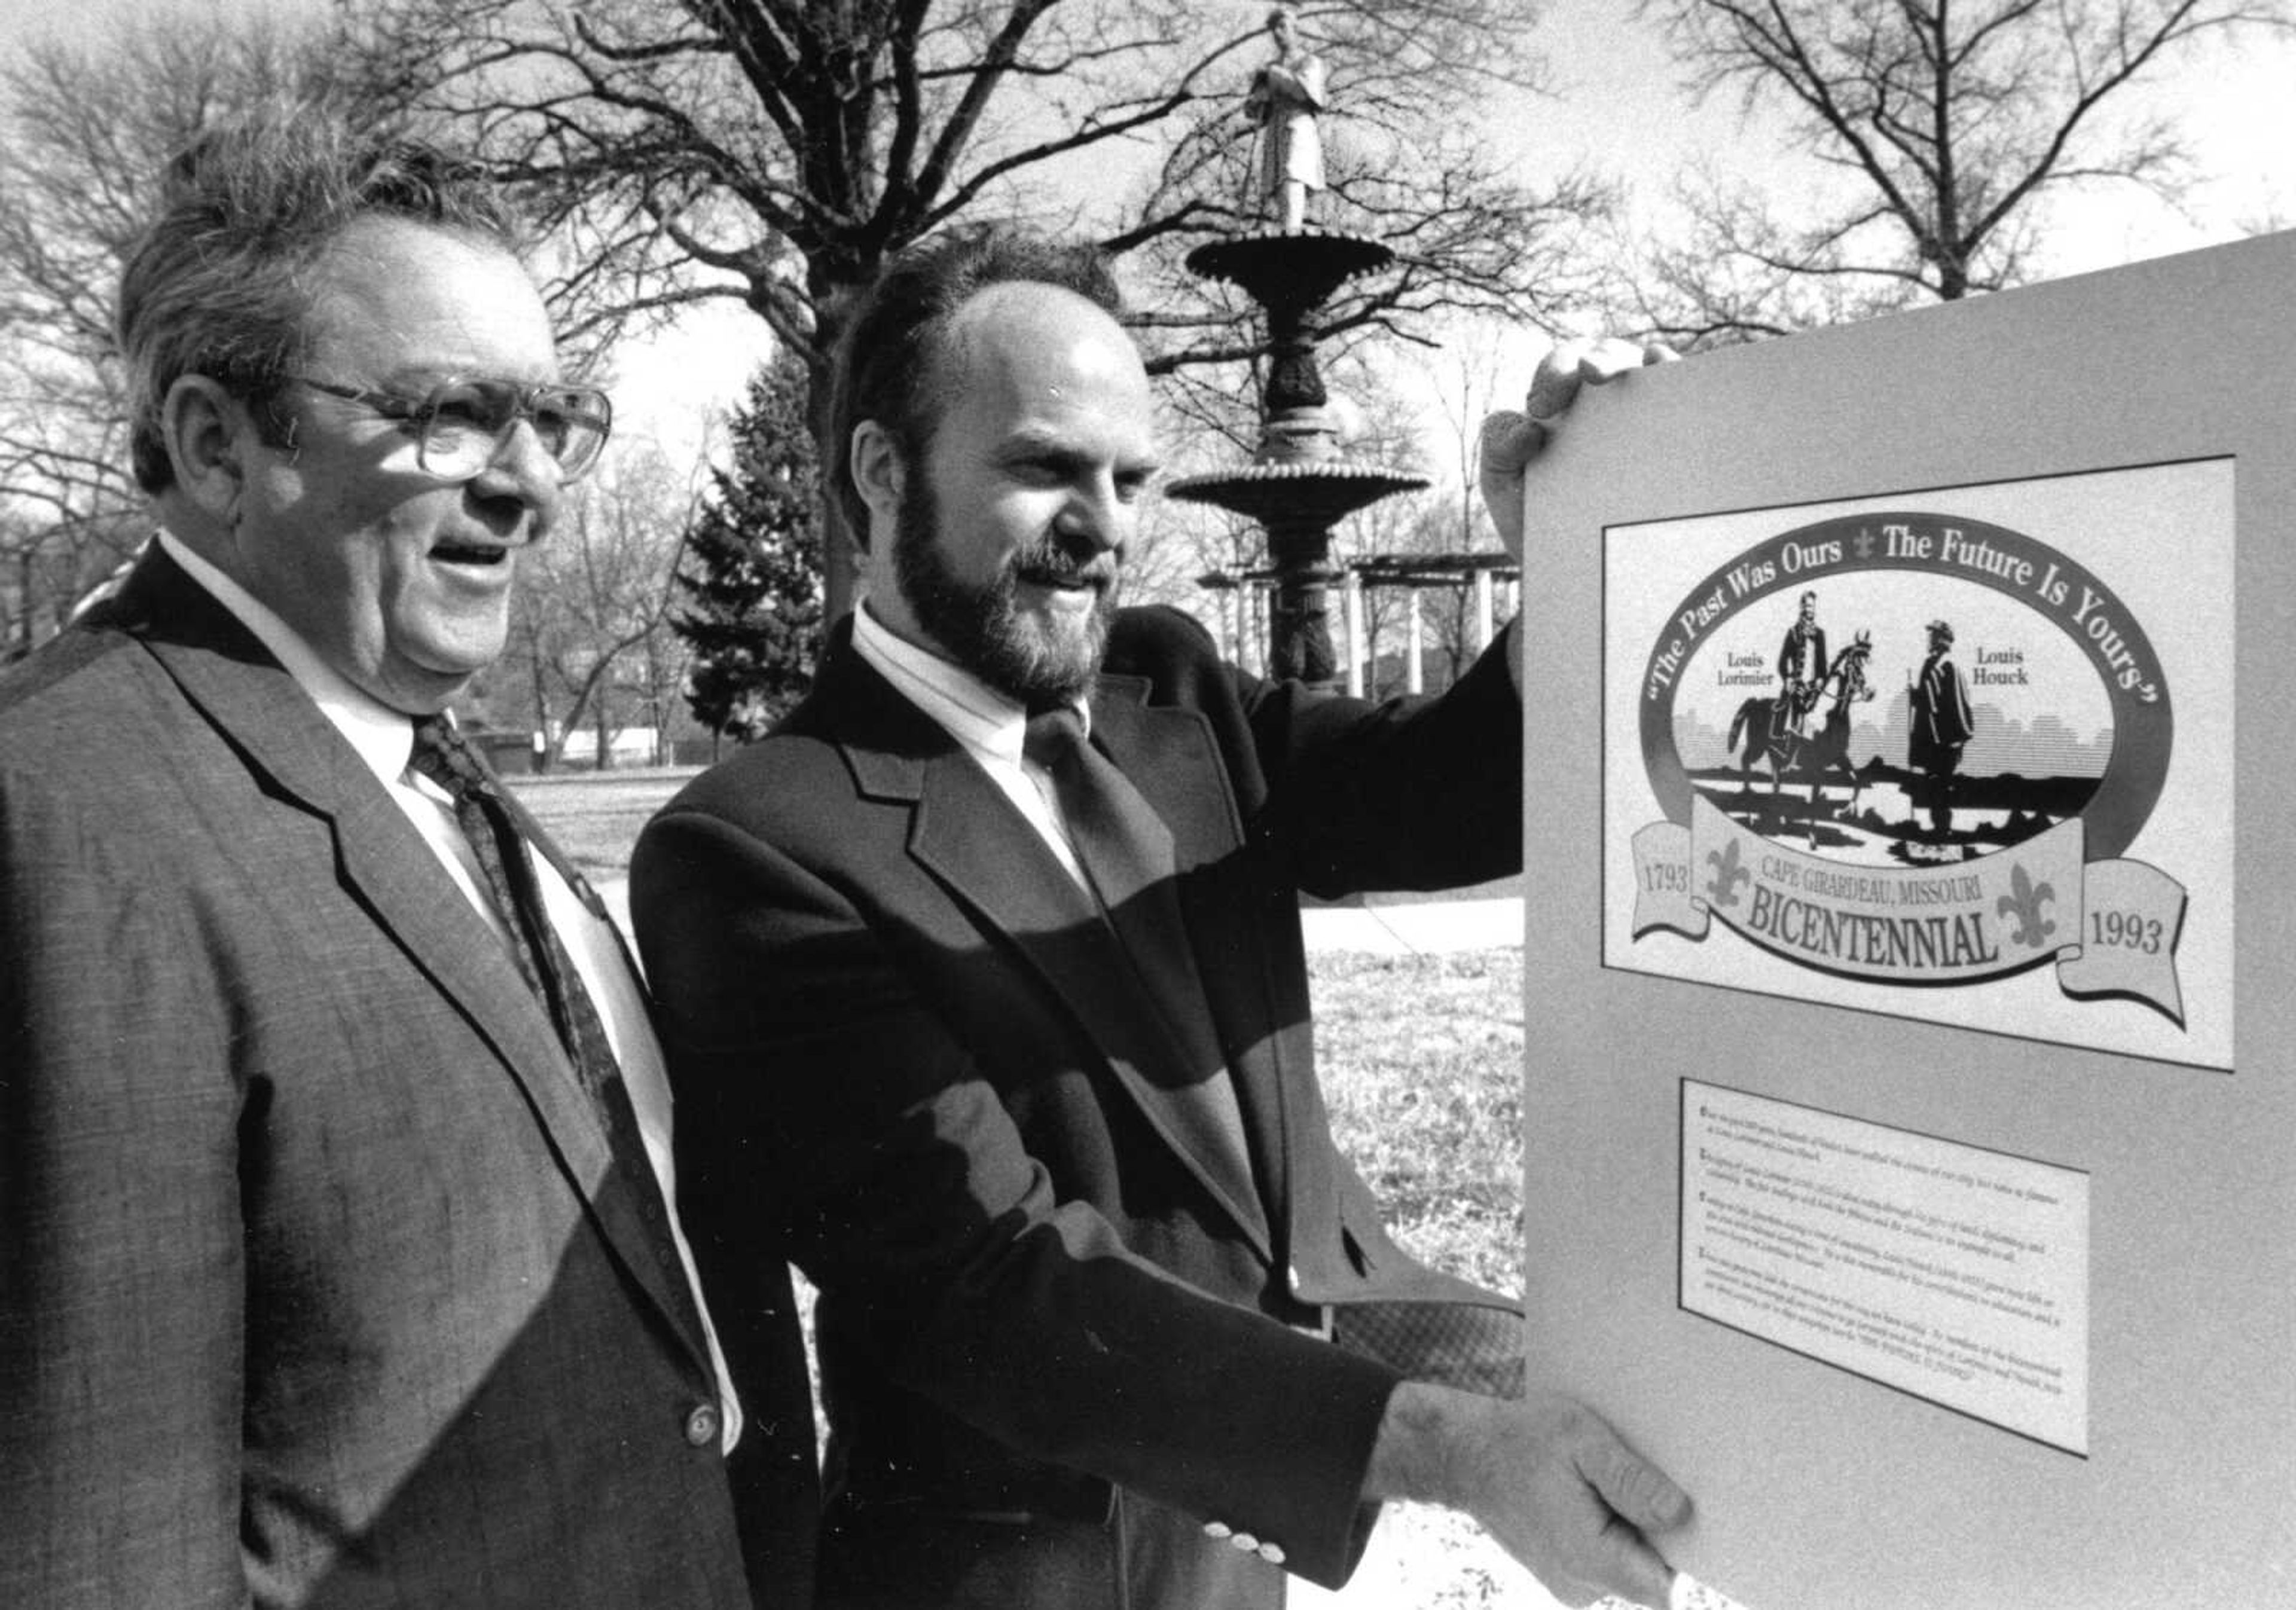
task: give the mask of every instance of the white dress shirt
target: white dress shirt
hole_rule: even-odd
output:
[[[223,572],[162,529],[157,538],[167,553],[261,641],[350,745],[431,849],[472,905],[508,946],[508,929],[443,789],[408,769],[413,742],[413,719],[373,698],[324,662],[280,617]],[[660,1047],[653,1032],[643,988],[623,960],[625,954],[606,918],[594,915],[550,861],[528,850],[547,916],[593,1001],[615,1057],[668,1214],[672,1237],[705,1332],[724,1411],[723,1450],[732,1450],[742,1427],[741,1410],[677,1212],[672,1138],[672,1101]]]
[[[1093,889],[1070,841],[1046,771],[1024,757],[1026,708],[960,667],[900,638],[875,620],[865,601],[854,611],[854,649],[924,714],[948,731],[1010,799],[1088,895]],[[1234,1138],[1234,1151],[1250,1173],[1249,1150],[1231,1069],[1226,1079],[1209,1082],[1205,1095],[1221,1107],[1223,1125]],[[1319,1308],[1315,1320],[1294,1325],[1294,1329],[1328,1340],[1331,1336],[1329,1309]],[[1075,703],[1089,738],[1090,706],[1081,698]]]
[[[854,650],[908,699],[950,733],[1014,805],[1080,887],[1090,889],[1052,795],[1049,773],[1023,756],[1027,715],[1024,707],[959,666],[899,637],[877,621],[865,601],[854,611]],[[1089,738],[1090,706],[1080,699],[1076,704]]]

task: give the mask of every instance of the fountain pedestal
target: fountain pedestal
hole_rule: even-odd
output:
[[[1226,509],[1259,522],[1267,532],[1270,563],[1275,576],[1269,625],[1270,674],[1330,686],[1339,680],[1327,613],[1331,532],[1340,519],[1390,494],[1425,487],[1427,480],[1342,455],[1315,358],[1312,315],[1345,280],[1385,266],[1393,253],[1375,240],[1318,230],[1259,233],[1208,243],[1188,255],[1186,266],[1201,276],[1234,282],[1263,307],[1268,326],[1270,363],[1263,396],[1261,441],[1251,462],[1234,470],[1184,478],[1169,486],[1170,496]]]

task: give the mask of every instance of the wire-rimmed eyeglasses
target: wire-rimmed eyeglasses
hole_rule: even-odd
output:
[[[360,404],[383,417],[418,425],[418,462],[426,472],[451,480],[478,477],[496,458],[514,425],[521,419],[530,421],[540,443],[556,462],[562,482],[572,482],[594,464],[611,429],[611,404],[606,393],[595,388],[557,384],[525,384],[504,379],[455,377],[434,386],[419,400],[301,376],[290,377],[311,389]]]

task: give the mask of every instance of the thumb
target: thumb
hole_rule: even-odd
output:
[[[1500,411],[1490,415],[1482,425],[1479,444],[1480,468],[1483,476],[1510,478],[1521,475],[1529,461],[1543,447],[1547,433],[1546,428],[1516,411]]]
[[[1535,370],[1526,402],[1527,412],[1536,420],[1550,419],[1563,413],[1570,405],[1583,380],[1582,364],[1590,350],[1588,343],[1577,339],[1566,339],[1557,342],[1540,360]]]
[[[1646,1606],[1669,1606],[1675,1577],[1673,1569],[1643,1533],[1647,1531],[1666,1531],[1687,1520],[1692,1504],[1687,1494],[1657,1467],[1615,1442],[1605,1453],[1599,1454],[1581,1470],[1618,1519],[1605,1532],[1612,1551],[1612,1585],[1621,1598]]]
[[[1612,1535],[1617,1552],[1610,1590],[1612,1597],[1657,1610],[1670,1610],[1676,1572],[1637,1534],[1621,1530]]]
[[[1484,422],[1479,442],[1479,485],[1481,496],[1505,552],[1519,560],[1523,550],[1523,478],[1528,462],[1543,449],[1548,433],[1546,428],[1515,412],[1496,413]]]
[[[1688,1493],[1656,1466],[1614,1439],[1582,1462],[1581,1472],[1614,1513],[1640,1530],[1664,1531],[1677,1527],[1689,1519],[1692,1505]]]

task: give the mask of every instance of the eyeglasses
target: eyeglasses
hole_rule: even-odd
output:
[[[594,464],[611,429],[611,405],[607,394],[595,388],[552,384],[526,385],[507,380],[454,378],[435,386],[420,400],[298,376],[289,378],[316,391],[356,402],[388,419],[419,423],[418,462],[425,471],[447,479],[469,479],[483,472],[497,457],[517,421],[526,419],[558,466],[562,482],[572,482]]]

